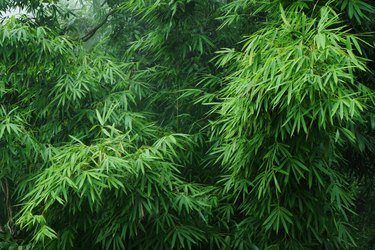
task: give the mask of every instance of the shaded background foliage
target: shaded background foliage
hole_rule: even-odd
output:
[[[374,61],[374,22],[375,8],[370,1],[358,0],[323,1],[187,0],[108,0],[78,1],[32,0],[26,1],[2,0],[0,6],[3,14],[0,31],[1,62],[0,97],[0,248],[75,249],[166,249],[182,248],[215,249],[369,249],[374,247],[373,201],[374,197]],[[25,15],[6,16],[21,9]]]

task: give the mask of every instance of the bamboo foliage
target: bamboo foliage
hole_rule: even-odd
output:
[[[72,9],[63,1],[7,1],[0,2],[0,10],[7,11],[20,7],[28,15],[0,18],[0,249],[335,249],[370,249],[373,228],[363,221],[372,216],[371,204],[364,204],[364,197],[373,198],[373,186],[375,135],[373,72],[374,19],[375,9],[368,0],[321,1],[187,0],[83,0]]]
[[[341,24],[338,16],[333,9],[327,6],[321,8],[317,18],[312,18],[304,14],[301,9],[292,6],[285,10],[280,7],[280,19],[272,27],[268,26],[245,38],[243,50],[239,52],[228,49],[220,50],[217,59],[218,66],[229,68],[229,73],[225,78],[226,85],[217,95],[218,102],[214,105],[213,112],[219,115],[213,122],[214,135],[220,141],[211,153],[223,164],[226,174],[222,179],[224,198],[231,200],[238,212],[244,216],[239,222],[238,233],[247,241],[257,241],[258,235],[263,235],[265,241],[260,241],[261,248],[283,246],[289,249],[314,248],[322,245],[329,249],[353,246],[354,241],[349,232],[348,215],[351,211],[353,203],[352,197],[345,191],[346,182],[340,171],[340,165],[343,164],[342,149],[345,145],[354,145],[357,139],[355,135],[359,125],[365,123],[362,117],[368,107],[374,105],[372,91],[355,78],[356,72],[366,71],[366,60],[357,55],[362,54],[359,38],[353,35]]]
[[[4,88],[2,99],[6,101],[2,108],[1,141],[12,146],[2,148],[2,165],[8,167],[2,170],[2,180],[13,182],[21,198],[22,208],[19,213],[17,223],[21,228],[30,232],[29,246],[40,248],[72,248],[84,243],[107,249],[122,249],[126,238],[129,245],[135,247],[140,244],[135,238],[152,236],[149,231],[154,232],[153,239],[148,241],[149,247],[163,248],[168,245],[172,248],[176,246],[187,247],[204,239],[204,231],[196,228],[198,222],[200,228],[207,226],[205,222],[214,200],[205,194],[211,189],[185,181],[178,175],[182,163],[177,156],[184,150],[189,150],[191,142],[188,136],[169,132],[150,121],[147,113],[132,111],[136,102],[148,91],[126,74],[132,70],[132,65],[119,62],[97,50],[86,52],[81,46],[44,28],[36,27],[10,18],[2,27],[2,47],[4,51],[2,65],[6,72],[2,80]],[[83,239],[77,237],[88,230],[94,233]],[[162,241],[158,241],[161,235],[169,235]],[[202,219],[196,221],[191,219],[197,216]]]

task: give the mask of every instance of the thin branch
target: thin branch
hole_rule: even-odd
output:
[[[13,235],[15,231],[15,227],[13,219],[13,214],[12,207],[10,199],[10,193],[9,186],[8,182],[6,178],[4,178],[4,182],[2,181],[0,181],[1,188],[4,195],[4,199],[7,217],[7,224],[11,235]],[[4,229],[0,227],[0,233]]]
[[[312,16],[313,16],[315,9],[316,8],[318,3],[319,3],[320,0],[317,0],[314,5],[313,8],[311,15]]]
[[[98,25],[93,28],[87,33],[83,36],[81,38],[84,42],[88,41],[91,37],[93,37],[98,30],[108,21],[108,18],[116,12],[118,11],[118,8],[115,8],[113,9],[107,13],[103,19]]]

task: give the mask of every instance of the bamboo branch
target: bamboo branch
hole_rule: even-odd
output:
[[[84,42],[88,41],[91,37],[93,37],[96,33],[108,20],[108,18],[116,12],[118,11],[118,8],[115,8],[113,9],[107,13],[103,19],[98,25],[93,28],[87,33],[83,36],[81,38]]]

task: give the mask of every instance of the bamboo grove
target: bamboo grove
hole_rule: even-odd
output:
[[[375,5],[366,0],[198,0],[0,0],[0,249],[321,249],[373,249],[375,245],[375,178],[375,63]]]

